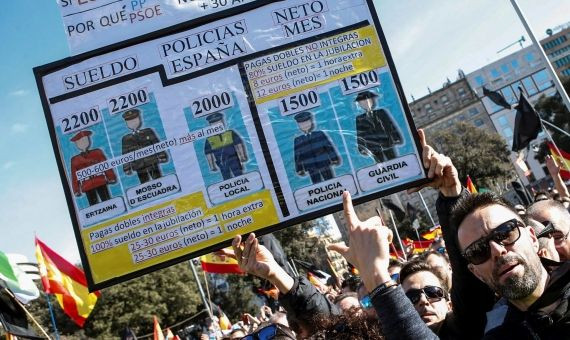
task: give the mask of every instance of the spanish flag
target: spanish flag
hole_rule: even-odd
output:
[[[466,182],[467,190],[472,194],[477,194],[478,192],[476,188],[469,175],[467,177],[467,184]]]
[[[211,273],[224,274],[245,274],[241,270],[238,263],[235,259],[228,256],[221,256],[214,253],[211,253],[200,257],[201,264],[202,268],[205,272]]]
[[[40,274],[44,290],[48,294],[54,294],[59,304],[65,313],[77,324],[82,327],[93,309],[98,297],[100,296],[100,292],[89,293],[86,278],[84,272],[67,261],[37,238],[35,239],[36,249],[36,255]]]
[[[570,153],[564,151],[560,149],[560,153],[558,153],[554,145],[550,142],[547,142],[551,155],[558,165],[560,169],[560,173],[561,177],[565,180],[570,180]]]
[[[438,225],[438,226],[431,228],[430,231],[427,232],[422,234],[421,237],[427,240],[432,240],[441,235],[441,226]]]

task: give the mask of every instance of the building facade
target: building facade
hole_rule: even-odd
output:
[[[548,30],[549,37],[541,40],[541,44],[550,61],[559,77],[566,77],[570,76],[570,23],[552,30]]]

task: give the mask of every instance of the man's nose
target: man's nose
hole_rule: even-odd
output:
[[[490,241],[489,242],[489,246],[491,250],[491,256],[493,259],[499,257],[504,256],[507,252],[506,247],[492,240]]]
[[[429,300],[426,296],[425,293],[422,292],[420,295],[420,300],[419,298],[418,305],[420,306],[424,306],[429,304]]]

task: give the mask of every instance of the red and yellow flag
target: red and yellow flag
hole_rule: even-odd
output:
[[[80,269],[73,265],[36,238],[35,240],[36,248],[36,255],[40,274],[43,286],[46,293],[55,295],[59,304],[65,313],[77,324],[82,327],[95,305],[97,298],[101,295],[98,291],[91,293],[88,291],[86,278],[84,272]]]
[[[153,334],[153,340],[165,340],[165,338],[159,323],[157,317],[155,316],[153,316],[154,327]]]
[[[241,270],[237,261],[229,256],[223,255],[219,255],[215,253],[211,253],[200,257],[201,264],[202,268],[205,272],[211,273],[224,274],[245,274]]]
[[[468,191],[472,194],[477,194],[478,192],[474,184],[469,175],[467,177],[467,181],[466,186]]]
[[[441,235],[441,228],[440,226],[436,226],[436,227],[429,229],[431,230],[427,232],[422,234],[421,237],[427,240],[432,240]]]
[[[553,143],[549,142],[547,144],[549,148],[551,155],[558,165],[560,169],[560,173],[561,177],[565,180],[570,180],[570,153],[564,151],[560,149],[560,153],[558,153]]]

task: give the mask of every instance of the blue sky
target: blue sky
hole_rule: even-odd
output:
[[[79,257],[55,160],[32,70],[34,66],[42,65],[69,56],[63,25],[55,0],[18,0],[4,2],[0,17],[0,34],[3,52],[0,57],[0,226],[4,232],[0,240],[0,251],[24,254],[33,260],[33,243],[34,233],[63,256],[77,262]],[[447,77],[454,80],[460,67],[467,73],[508,54],[497,51],[520,38],[525,32],[508,0],[393,0],[379,1],[375,3],[408,99],[412,93],[417,99],[427,93],[427,86],[434,90],[442,86]],[[570,0],[518,0],[539,38],[545,37],[545,29],[570,21]]]

